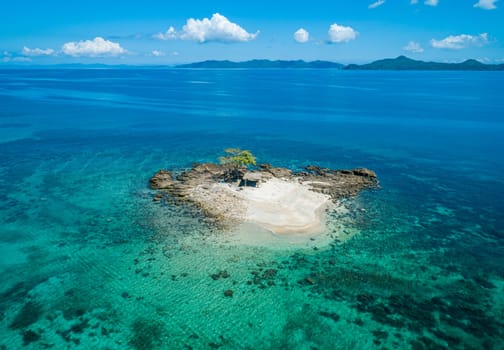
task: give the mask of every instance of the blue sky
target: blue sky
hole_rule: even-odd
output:
[[[357,0],[353,1],[325,0],[298,1],[270,0],[188,0],[184,1],[152,0],[135,1],[75,0],[9,0],[0,4],[0,64],[102,63],[113,64],[171,64],[212,59],[226,59],[238,61],[257,58],[278,59],[330,60],[344,63],[355,62],[366,62],[381,58],[405,55],[418,59],[450,62],[473,58],[490,63],[504,63],[504,0]]]

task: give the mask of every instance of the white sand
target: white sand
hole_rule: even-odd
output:
[[[226,187],[228,191],[232,191],[237,197],[241,199],[246,209],[243,220],[260,226],[276,234],[282,235],[303,234],[309,235],[318,233],[324,230],[325,212],[328,206],[331,202],[329,196],[310,191],[308,185],[296,182],[273,178],[263,183],[258,188],[250,187],[237,188],[222,184],[220,185]]]

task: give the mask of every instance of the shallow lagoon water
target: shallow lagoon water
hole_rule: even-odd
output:
[[[504,285],[504,160],[501,154],[504,144],[504,100],[501,90],[504,74],[480,72],[351,72],[320,70],[13,70],[0,72],[0,349],[192,349],[314,349],[432,349],[500,349],[503,343]],[[229,145],[251,149],[261,161],[294,168],[312,164],[336,168],[368,167],[378,172],[381,188],[344,201],[346,214],[331,213],[326,232],[313,240],[289,242],[262,232],[264,239],[242,240],[247,228],[226,232],[213,227],[196,210],[173,203],[153,203],[147,179],[160,168],[186,168],[196,161],[214,161]],[[232,298],[223,293],[232,289]]]

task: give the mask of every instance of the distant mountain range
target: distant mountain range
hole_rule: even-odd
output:
[[[430,62],[415,60],[404,56],[400,56],[396,58],[378,60],[371,63],[359,65],[355,64],[346,65],[330,61],[276,60],[257,59],[253,60],[238,62],[223,60],[210,60],[187,64],[175,65],[117,65],[95,64],[82,64],[78,63],[72,64],[40,65],[23,64],[15,65],[0,65],[0,69],[93,69],[155,69],[159,70],[176,68],[189,69],[331,69],[354,70],[393,70],[402,71],[407,70],[432,71],[504,71],[504,64],[485,64],[473,59],[470,59],[460,63],[452,63]]]
[[[414,60],[404,56],[400,56],[394,59],[386,59],[378,60],[368,64],[361,65],[351,64],[344,67],[345,70],[431,70],[429,71],[438,70],[448,70],[471,71],[493,71],[504,70],[504,64],[496,65],[488,64],[484,64],[474,59],[470,59],[460,63],[451,63],[429,62]]]
[[[210,60],[201,62],[179,65],[176,68],[215,68],[224,69],[231,68],[229,69],[248,68],[327,68],[340,69],[345,68],[343,64],[327,61],[311,61],[309,62],[301,60],[277,60],[255,59],[257,60],[252,60],[240,62],[235,62],[226,60],[222,61]]]
[[[378,60],[368,64],[359,65],[355,64],[345,65],[338,63],[327,61],[308,61],[298,60],[294,61],[272,60],[253,60],[240,62],[212,60],[188,64],[178,65],[177,68],[226,69],[233,69],[272,68],[313,68],[355,70],[420,70],[424,71],[441,70],[474,71],[504,71],[504,64],[497,65],[485,64],[473,59],[458,63],[427,62],[418,60],[414,60],[404,56],[400,56],[393,59],[386,59]]]

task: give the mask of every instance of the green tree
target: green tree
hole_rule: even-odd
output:
[[[238,167],[243,167],[241,166],[247,167],[251,165],[256,166],[256,159],[254,155],[250,151],[246,150],[242,150],[238,148],[229,148],[224,150],[226,155],[219,158],[221,164],[229,164]]]
[[[256,159],[254,155],[250,151],[246,150],[242,150],[238,148],[229,148],[224,150],[226,155],[219,158],[220,163],[223,165],[228,165],[231,167],[228,171],[228,178],[235,179],[240,178],[240,168],[244,167],[246,168],[249,166],[256,166]]]

